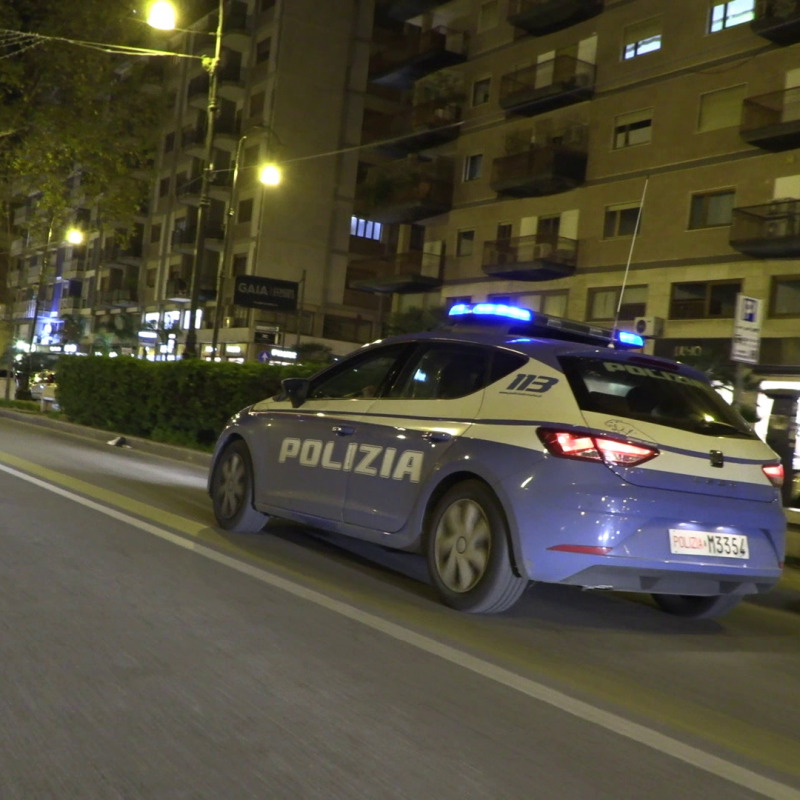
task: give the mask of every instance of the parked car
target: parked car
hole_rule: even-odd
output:
[[[43,370],[32,375],[30,379],[29,388],[33,399],[37,400],[41,399],[43,393],[47,387],[55,384],[56,374],[53,370]]]
[[[387,339],[358,351],[309,379],[285,379],[282,393],[239,411],[219,436],[208,480],[217,524],[230,531],[258,531],[272,515],[391,547],[426,552],[432,581],[444,603],[464,611],[490,613],[511,608],[531,580],[650,594],[664,611],[690,617],[719,617],[748,595],[767,591],[778,581],[783,566],[786,524],[778,491],[784,473],[776,454],[756,436],[749,424],[715,392],[703,374],[680,363],[643,354],[638,335],[606,331],[508,306],[480,304],[453,306],[450,329]]]

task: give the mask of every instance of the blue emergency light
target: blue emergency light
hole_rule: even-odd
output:
[[[494,329],[504,326],[511,332],[531,336],[578,341],[613,347],[640,348],[645,345],[642,337],[633,332],[600,328],[587,323],[574,321],[548,315],[525,308],[502,303],[480,302],[478,303],[456,303],[449,309],[448,316],[451,322],[455,324],[463,323],[487,325]]]

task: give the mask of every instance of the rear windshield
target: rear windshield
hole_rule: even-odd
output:
[[[560,361],[581,410],[646,421],[701,434],[742,438],[757,438],[751,428],[733,408],[726,404],[711,386],[696,379],[657,367],[600,358],[562,357]]]

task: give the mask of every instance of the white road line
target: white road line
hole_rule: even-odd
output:
[[[0,470],[178,546],[352,620],[546,704],[735,784],[775,800],[800,800],[800,790],[773,780],[613,713],[608,712],[443,643],[269,572],[263,568],[243,562],[179,535],[0,463]]]

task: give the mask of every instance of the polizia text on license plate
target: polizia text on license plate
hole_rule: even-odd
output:
[[[669,529],[670,552],[674,554],[689,555],[700,555],[745,559],[749,557],[747,537],[743,535],[674,529]]]

